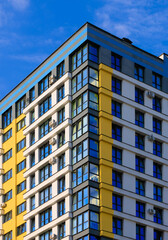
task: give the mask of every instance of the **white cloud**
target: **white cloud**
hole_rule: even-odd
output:
[[[13,7],[15,9],[19,11],[23,11],[28,7],[30,2],[28,1],[30,0],[8,0],[8,1]]]
[[[38,64],[45,60],[48,56],[47,54],[39,54],[35,55],[13,55],[8,57],[18,60],[27,62],[36,63]]]
[[[167,39],[168,32],[166,23],[168,19],[168,2],[165,0],[140,0],[136,1],[132,0],[103,0],[103,6],[95,10],[95,15],[96,25],[97,25],[117,36],[121,37],[127,37],[131,39],[133,43],[137,44],[141,46],[142,40],[151,45],[151,49],[156,47],[157,49],[158,44],[155,45],[155,41],[163,41],[163,39]],[[163,49],[165,47],[162,45]]]

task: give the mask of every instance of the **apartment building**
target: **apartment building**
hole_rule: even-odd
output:
[[[121,39],[87,22],[9,93],[1,100],[0,107],[0,239],[46,240],[62,239],[69,240],[106,240],[110,239],[121,240],[168,240],[168,91],[168,55],[164,54],[158,57],[134,46],[130,40],[126,38]]]

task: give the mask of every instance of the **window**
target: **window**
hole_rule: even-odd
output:
[[[136,217],[143,218],[145,218],[145,204],[141,202],[136,202]]]
[[[153,162],[153,176],[159,179],[162,179],[162,165],[161,165],[157,163]]]
[[[65,108],[62,108],[58,113],[58,124],[61,124],[64,120],[65,122]]]
[[[99,206],[99,190],[95,188],[91,187],[90,188],[90,204],[91,204]]]
[[[115,124],[112,124],[112,138],[119,141],[122,141],[122,127]]]
[[[144,113],[141,112],[136,110],[135,113],[135,124],[141,127],[144,127]]]
[[[18,206],[17,207],[17,214],[19,214],[26,210],[26,202],[23,203]]]
[[[44,167],[40,170],[40,183],[44,181],[50,177],[52,176],[52,165],[48,164],[50,165],[48,165]]]
[[[122,235],[122,226],[123,224],[122,219],[117,218],[113,217],[113,233],[115,234]]]
[[[32,153],[30,156],[30,167],[33,167],[35,164],[35,153]]]
[[[154,220],[155,223],[163,224],[162,211],[162,209],[157,208],[153,208],[155,209]]]
[[[122,211],[122,196],[115,194],[113,194],[112,201],[112,207],[113,209],[118,211]]]
[[[5,240],[12,240],[12,231],[11,231],[7,233],[3,236],[3,238]]]
[[[3,124],[2,122],[3,128],[6,128],[12,121],[12,107],[10,108],[4,113],[3,112],[2,118],[2,120]]]
[[[97,141],[90,139],[89,140],[89,156],[96,158],[100,157],[99,156],[99,143]]]
[[[121,95],[121,80],[118,79],[114,77],[112,77],[112,92],[116,93],[120,95]]]
[[[65,166],[65,154],[61,154],[63,155],[59,156],[58,161],[58,169],[59,171],[63,169]]]
[[[30,124],[32,124],[35,120],[35,111],[33,109],[30,113]]]
[[[139,179],[136,179],[136,193],[140,195],[145,196],[145,182]]]
[[[4,197],[4,202],[6,202],[12,198],[12,190],[11,190],[5,194]]]
[[[62,132],[58,135],[58,147],[60,147],[65,144],[65,132],[64,131]]]
[[[3,175],[3,183],[4,183],[10,179],[11,177],[12,179],[12,169],[11,169]]]
[[[79,191],[73,195],[72,200],[72,207],[73,211],[75,211],[80,208],[88,204],[88,200],[89,196],[88,195],[88,188],[89,187],[85,188]]]
[[[41,138],[45,136],[47,134],[52,130],[52,127],[49,126],[49,123],[51,119],[49,119],[46,121],[39,127],[40,137]]]
[[[58,216],[61,216],[65,214],[65,200],[63,200],[59,202],[58,205]]]
[[[21,192],[26,189],[26,181],[25,181],[21,182],[21,183],[17,185],[17,194]]]
[[[40,161],[44,159],[46,157],[52,153],[52,147],[49,143],[49,142],[45,144],[40,148]]]
[[[25,117],[17,123],[17,131],[18,131],[23,128],[26,124],[26,118]]]
[[[153,73],[152,76],[152,86],[160,90],[162,89],[162,78],[159,74],[155,73]]]
[[[58,102],[62,100],[65,96],[65,89],[64,85],[62,86],[58,89]]]
[[[161,99],[155,96],[153,99],[153,109],[159,112],[161,112],[162,107],[161,106]]]
[[[119,188],[122,188],[122,173],[118,172],[113,170],[112,173],[112,185]]]
[[[46,210],[41,213],[40,214],[40,227],[41,227],[47,224],[52,221],[52,209],[50,208]]]
[[[98,75],[98,71],[92,68],[89,68],[89,82],[90,84],[95,86],[98,87],[99,86]]]
[[[77,216],[72,219],[72,233],[73,235],[82,231],[88,228],[88,221],[89,217],[88,219],[89,215],[88,212],[89,211],[85,212]]]
[[[52,198],[52,186],[50,186],[46,188],[40,192],[40,205],[41,205],[48,201]]]
[[[88,155],[88,141],[87,139],[85,140],[76,146],[72,149],[72,162],[74,165],[77,161],[78,162],[84,158]]]
[[[94,45],[89,43],[89,60],[94,61],[92,62],[98,63],[98,47]]]
[[[112,115],[117,117],[121,118],[121,105],[122,107],[121,103],[118,102],[113,100],[112,103]]]
[[[162,187],[155,185],[154,186],[154,190],[153,188],[154,194],[154,200],[162,202]]]
[[[72,102],[72,118],[74,117],[85,109],[87,108],[88,104],[88,95],[86,91],[85,93],[84,93],[77,98]]]
[[[30,203],[30,209],[33,210],[35,209],[35,196],[33,196],[32,198],[31,196]]]
[[[84,165],[78,168],[72,172],[72,186],[73,188],[80,184],[88,179],[88,164],[84,164]]]
[[[98,134],[99,132],[98,122],[98,118],[94,116],[90,115],[89,116],[89,131],[93,133]]]
[[[90,228],[97,230],[99,230],[99,213],[98,213],[91,211],[90,212]]]
[[[158,156],[161,157],[162,155],[162,143],[155,140],[153,143],[153,154]]]
[[[140,157],[141,156],[136,156],[135,160],[136,162],[136,171],[138,171],[142,173],[146,172],[145,171],[145,162],[144,158]]]
[[[39,105],[39,116],[41,116],[46,113],[50,108],[51,110],[52,105],[51,100],[51,96],[49,97],[45,100]]]
[[[25,167],[26,169],[26,159],[23,160],[23,161],[18,164],[17,165],[17,173],[18,173],[24,169]]]
[[[135,88],[135,102],[139,103],[140,104],[144,104],[144,91],[138,88]]]
[[[121,71],[121,56],[118,55],[114,53],[112,53],[111,56],[111,66],[112,68],[117,70],[120,71]]]
[[[62,223],[58,226],[58,231],[59,235],[58,238],[59,240],[65,237],[66,235],[66,228],[65,223],[66,222]]]
[[[30,189],[34,188],[35,186],[35,175],[32,175],[30,178]]]
[[[65,191],[65,177],[64,177],[60,179],[59,178],[58,185],[58,193],[63,193],[61,192]]]
[[[112,160],[113,162],[121,165],[122,163],[122,150],[115,147],[112,147]]]
[[[89,106],[90,108],[98,111],[99,108],[98,103],[98,94],[97,94],[93,92],[89,92]]]
[[[85,117],[84,117],[77,122],[72,126],[72,141],[76,140],[76,138],[80,137],[82,135],[87,131],[88,127],[88,120],[86,115]]]
[[[137,223],[136,228],[136,240],[145,240],[145,226],[139,225]]]
[[[32,218],[30,221],[30,228],[31,232],[34,232],[35,230],[35,218]]]
[[[85,69],[78,74],[72,79],[72,94],[76,93],[76,92],[88,83],[88,69]]]
[[[30,146],[34,144],[35,142],[35,131],[34,131],[30,133]]]
[[[17,227],[17,236],[21,235],[22,233],[26,232],[26,223],[23,224]]]
[[[154,118],[153,119],[153,132],[160,134],[162,133],[162,124],[161,120]]]
[[[29,94],[29,103],[33,102],[35,99],[35,87],[34,87],[30,89]]]
[[[10,138],[12,137],[12,128],[6,132],[3,136],[3,142],[5,142]]]
[[[18,152],[24,148],[25,146],[26,148],[26,138],[22,139],[18,144],[17,142],[17,152]]]
[[[135,147],[140,149],[143,150],[144,150],[144,136],[138,133],[136,133],[135,136]]]
[[[12,220],[12,211],[10,211],[6,213],[3,217],[3,223],[4,223],[10,220],[11,218]]]
[[[5,153],[4,152],[3,158],[3,162],[5,162],[12,157],[12,149],[10,149],[10,150]]]
[[[38,84],[39,95],[40,95],[49,88],[49,75],[48,75],[42,79]]]
[[[25,109],[26,96],[22,97],[19,101],[16,102],[16,117],[19,117],[23,112],[24,107]]]
[[[87,48],[88,50],[87,45],[86,45],[83,47],[79,48],[79,50],[75,52],[72,56],[72,71],[76,69],[78,67],[85,61],[86,61],[88,57]]]
[[[57,67],[57,79],[61,78],[65,73],[65,64],[63,60]]]
[[[163,233],[161,231],[154,229],[154,240],[163,240]]]
[[[99,170],[97,165],[90,163],[89,167],[90,167],[89,171],[90,177],[89,179],[93,181],[98,182],[99,180]]]
[[[40,240],[50,240],[50,236],[52,235],[52,230],[50,230],[40,235]]]
[[[138,65],[135,65],[135,69],[134,74],[135,79],[136,79],[142,82],[144,81],[144,68]]]

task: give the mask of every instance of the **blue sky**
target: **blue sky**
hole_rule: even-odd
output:
[[[129,37],[133,42],[133,44],[153,54],[159,56],[162,52],[168,53],[168,29],[167,25],[168,19],[168,0],[104,0],[72,0],[74,1],[66,0],[0,0],[0,88],[0,100],[21,81],[60,45],[87,21],[104,29],[119,37]]]

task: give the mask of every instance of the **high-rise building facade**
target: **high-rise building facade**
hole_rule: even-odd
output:
[[[168,55],[162,54],[159,58],[134,46],[130,40],[125,38],[120,39],[87,22],[17,86],[1,100],[0,109],[0,239],[9,240],[13,239],[36,240],[64,239],[69,240],[106,240],[110,239],[123,240],[168,240]]]

